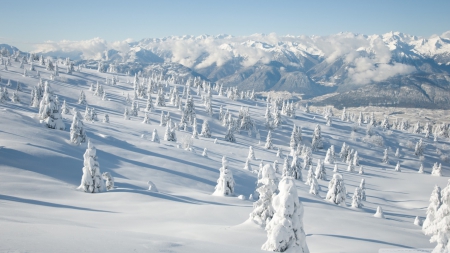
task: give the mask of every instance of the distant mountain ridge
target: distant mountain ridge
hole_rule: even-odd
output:
[[[157,39],[145,39],[135,42],[109,43],[97,38],[77,46],[79,42],[70,42],[46,44],[35,51],[51,56],[70,56],[82,61],[103,61],[106,65],[111,63],[123,66],[119,70],[139,71],[150,67],[167,68],[181,68],[193,75],[229,86],[237,86],[244,90],[266,91],[270,90],[302,93],[304,98],[314,97],[330,93],[336,94],[317,103],[334,104],[338,106],[367,105],[412,106],[434,108],[450,108],[450,32],[425,38],[397,32],[390,32],[382,35],[368,35],[349,33],[342,33],[326,36],[283,36],[258,34],[237,37],[229,35],[174,36]],[[358,99],[351,99],[352,94],[358,94]]]

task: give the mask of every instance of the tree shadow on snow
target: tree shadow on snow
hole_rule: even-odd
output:
[[[49,202],[36,200],[23,198],[16,197],[5,195],[0,194],[0,200],[3,200],[17,202],[35,205],[45,206],[49,207],[64,208],[77,210],[84,211],[104,212],[109,213],[117,213],[110,211],[93,209],[89,208],[78,207],[69,205],[58,204]]]
[[[396,247],[407,248],[414,248],[409,246],[401,244],[393,243],[390,242],[373,239],[356,237],[350,236],[341,235],[325,234],[309,234],[305,236],[323,236],[334,237],[344,239],[355,240],[360,241],[369,242],[387,245]]]

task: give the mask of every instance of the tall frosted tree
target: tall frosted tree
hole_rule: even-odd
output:
[[[102,179],[102,175],[100,171],[99,165],[96,153],[96,149],[94,145],[88,140],[88,146],[83,156],[84,160],[84,166],[82,170],[83,172],[81,183],[78,189],[81,189],[89,193],[93,193],[104,192],[106,189],[105,185]]]
[[[326,196],[326,200],[338,205],[345,205],[346,195],[346,190],[343,178],[340,174],[334,174],[332,179],[330,181],[328,187],[328,191]]]
[[[320,125],[317,124],[316,126],[313,134],[311,147],[313,151],[316,151],[318,149],[322,149],[323,147],[323,143],[321,134],[321,130]]]
[[[264,147],[267,149],[273,149],[272,136],[272,134],[270,130],[269,130],[267,135],[266,142]]]
[[[279,193],[273,196],[272,205],[275,211],[275,212],[271,220],[267,223],[266,228],[268,240],[261,246],[263,250],[279,252],[289,251],[290,252],[295,252],[310,253],[306,241],[306,237],[303,225],[303,215],[304,211],[303,206],[298,197],[294,179],[290,177],[283,177],[279,184]]]
[[[267,164],[262,167],[260,174],[261,178],[258,179],[256,192],[257,191],[259,195],[259,199],[253,204],[253,210],[250,214],[250,218],[256,223],[264,227],[266,226],[266,222],[270,221],[273,217],[274,211],[272,204],[272,198],[277,189],[278,180],[276,176],[275,171],[270,164]]]
[[[449,241],[450,235],[450,179],[447,185],[441,192],[441,205],[438,209],[435,214],[434,220],[431,226],[427,229],[428,233],[431,237],[430,242],[436,242],[437,244],[433,251],[434,252],[448,252],[450,249],[450,239]]]
[[[205,120],[202,125],[201,133],[201,137],[202,136],[206,138],[211,138],[211,133],[208,121]]]
[[[437,210],[439,209],[442,203],[441,200],[442,196],[441,195],[441,188],[438,186],[436,184],[431,194],[429,201],[430,202],[428,208],[427,206],[426,218],[423,223],[422,227],[422,231],[427,235],[433,235],[435,231],[434,223]]]
[[[326,172],[325,167],[323,163],[320,159],[318,159],[315,173],[316,177],[316,179],[327,180],[326,176]]]
[[[86,133],[84,129],[84,125],[82,121],[81,121],[77,112],[75,111],[70,129],[70,142],[76,145],[80,145],[78,144],[83,143],[86,141]]]
[[[233,196],[234,194],[234,190],[235,182],[231,170],[229,170],[228,166],[228,162],[225,157],[223,157],[222,162],[222,166],[220,169],[220,173],[218,181],[217,179],[217,184],[215,188],[215,193],[214,191],[213,195],[218,196]]]

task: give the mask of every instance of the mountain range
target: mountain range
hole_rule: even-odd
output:
[[[99,38],[83,41],[48,42],[37,46],[35,52],[54,57],[69,57],[73,60],[95,67],[98,61],[102,61],[105,65],[114,64],[119,72],[158,71],[168,75],[173,70],[186,76],[200,76],[206,80],[228,86],[238,86],[241,90],[270,91],[288,91],[298,94],[303,99],[313,98],[314,104],[323,105],[331,104],[339,108],[346,107],[371,105],[450,109],[450,31],[439,36],[435,35],[427,38],[396,32],[391,32],[380,35],[369,35],[349,33],[342,33],[326,36],[278,36],[274,34],[255,34],[248,36],[235,36],[227,35],[175,36],[137,41],[125,41],[109,43]]]

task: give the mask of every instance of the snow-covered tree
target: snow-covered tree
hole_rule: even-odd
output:
[[[365,178],[361,179],[360,185],[359,187],[361,190],[361,200],[366,201],[365,184],[365,179],[363,179]]]
[[[246,161],[243,169],[245,170],[252,171],[252,168],[250,163],[250,159],[246,159]]]
[[[160,143],[159,135],[158,134],[156,129],[154,129],[152,135],[151,141],[153,142]]]
[[[104,172],[102,175],[102,177],[106,182],[105,181],[106,189],[109,191],[114,189],[114,179],[110,173],[109,172]]]
[[[385,149],[383,155],[382,162],[387,164],[389,163],[388,150],[389,149]]]
[[[78,104],[82,104],[83,105],[87,104],[86,99],[86,97],[84,91],[82,90],[79,97],[78,102]]]
[[[275,172],[273,168],[270,164],[266,164],[261,170],[259,174],[261,178],[258,178],[257,187],[256,191],[257,191],[259,195],[259,199],[253,204],[253,210],[250,214],[250,219],[263,227],[272,219],[274,212],[272,205],[272,198],[277,189],[278,180],[276,176]]]
[[[357,150],[353,156],[353,159],[352,163],[354,166],[358,166],[360,165],[359,162],[359,158]]]
[[[317,124],[316,126],[313,134],[311,147],[313,151],[316,151],[318,149],[322,149],[323,147],[323,143],[321,135],[321,130],[320,125]]]
[[[420,174],[424,173],[424,170],[423,163],[421,163],[419,168],[418,173],[422,173]]]
[[[398,158],[399,156],[400,158],[400,152],[399,148],[397,148],[394,156]]]
[[[144,114],[144,118],[142,123],[147,124],[151,124],[149,114],[150,113],[146,112]]]
[[[312,176],[310,186],[309,193],[314,195],[318,195],[320,190],[320,185],[319,185],[317,180],[314,176],[313,178]]]
[[[362,201],[362,192],[360,188],[358,187],[356,187],[354,193],[352,197],[352,202],[351,206],[354,208],[361,208],[363,206]]]
[[[442,203],[441,200],[442,196],[441,195],[441,188],[438,186],[436,184],[431,194],[429,201],[430,202],[428,208],[427,206],[426,218],[423,223],[422,230],[426,235],[433,235],[435,231],[436,231],[434,222],[435,220],[435,216],[437,211],[440,207]]]
[[[297,155],[294,155],[293,158],[291,165],[291,173],[293,173],[289,176],[291,176],[295,179],[302,181],[303,180],[301,171],[302,169],[301,163]]]
[[[273,149],[272,136],[271,130],[269,130],[266,138],[266,142],[264,147],[267,149]]]
[[[332,179],[330,181],[328,187],[328,191],[326,196],[326,200],[339,205],[345,205],[346,195],[346,190],[343,178],[340,174],[334,174]]]
[[[81,189],[89,193],[96,193],[105,191],[105,185],[102,179],[102,174],[101,174],[98,161],[97,162],[96,150],[95,146],[88,140],[88,146],[83,156],[84,160],[84,166],[82,170],[83,172],[81,183],[78,189]]]
[[[125,120],[130,120],[130,112],[127,106],[126,108],[125,106],[124,110],[124,114],[123,115]]]
[[[334,162],[334,158],[332,154],[331,148],[330,147],[327,151],[326,156],[324,160],[324,163],[327,164],[334,164],[335,160]]]
[[[235,135],[234,137],[234,132],[231,126],[229,126],[226,133],[224,139],[226,140],[224,141],[232,142],[236,142]]]
[[[318,159],[316,169],[315,171],[316,179],[327,180],[326,176],[326,172],[325,167],[323,163],[320,159]]]
[[[288,177],[286,176],[292,177],[292,170],[289,162],[289,158],[287,155],[284,159],[282,171],[282,176],[284,177]]]
[[[228,163],[225,157],[222,160],[222,166],[220,169],[220,173],[218,181],[217,179],[217,184],[215,188],[215,193],[214,191],[213,195],[218,196],[233,196],[234,194],[234,188],[235,184],[232,172],[230,171],[228,167]]]
[[[416,143],[414,154],[419,157],[420,156],[424,155],[423,154],[424,148],[422,138]]]
[[[199,136],[197,129],[197,120],[198,119],[194,118],[194,123],[192,125],[192,138],[197,139],[198,139],[198,134]]]
[[[312,165],[310,165],[309,168],[307,178],[305,184],[307,185],[311,185],[311,184],[313,180],[314,177],[315,179],[315,175]]]
[[[207,147],[206,149],[205,147],[202,153],[203,158],[204,157],[208,157]]]
[[[63,103],[61,107],[61,113],[64,114],[68,114],[69,112],[69,110],[66,103],[66,100],[63,100]]]
[[[77,112],[75,111],[72,123],[70,129],[70,142],[76,145],[80,145],[78,144],[83,143],[86,141],[86,133],[84,129],[84,125],[82,121],[81,121]]]
[[[203,121],[201,132],[201,136],[205,137],[206,138],[211,138],[211,132],[210,130],[208,121],[204,120],[206,121]]]
[[[401,172],[401,168],[399,160],[396,165],[395,170],[397,172]]]
[[[248,159],[252,160],[256,160],[253,148],[254,147],[250,146],[249,147]]]
[[[48,128],[56,129],[61,130],[65,130],[65,125],[63,121],[62,122],[62,118],[60,110],[59,105],[56,101],[54,96],[51,93],[48,85],[46,85],[43,97],[40,103],[39,110],[39,118],[41,122],[45,123]]]
[[[431,175],[436,176],[442,176],[442,165],[440,162],[439,164],[436,162],[433,167],[432,170]]]
[[[375,212],[374,217],[379,218],[383,218],[384,220],[384,217],[385,219],[383,210],[379,205],[377,208],[376,214]]]
[[[306,237],[303,226],[303,207],[298,197],[294,179],[289,177],[284,177],[279,184],[279,193],[273,196],[272,205],[275,211],[272,219],[267,223],[266,228],[268,240],[262,246],[263,250],[279,252],[283,252],[288,250],[291,252],[295,252],[310,253],[306,241]]]
[[[166,125],[166,131],[165,129],[164,139],[165,141],[169,141],[176,142],[177,138],[176,137],[175,129],[172,128],[170,123],[168,122]]]

